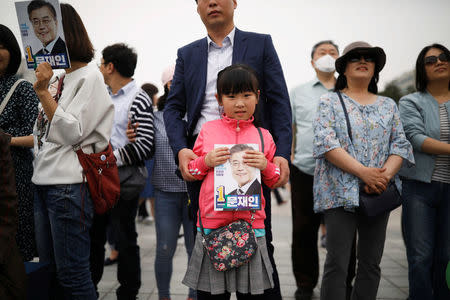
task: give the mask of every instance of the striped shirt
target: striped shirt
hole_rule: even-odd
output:
[[[124,87],[123,87],[119,93],[111,96],[116,109],[115,122],[111,141],[117,161],[118,166],[127,165],[144,165],[144,161],[152,157],[154,150],[154,130],[153,125],[154,119],[152,102],[147,93],[141,89],[135,86],[134,80]],[[128,120],[131,120],[131,124],[140,123],[136,130],[136,142],[130,143],[126,137],[125,131],[126,131]],[[132,101],[126,99],[132,97]],[[126,140],[122,137],[125,135]]]
[[[450,155],[436,155],[435,168],[431,180],[434,181],[442,182],[446,183],[450,183]],[[440,141],[446,143],[450,143],[450,127],[447,109],[446,108],[445,103],[439,104],[440,128]]]

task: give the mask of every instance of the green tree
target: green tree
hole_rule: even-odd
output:
[[[403,95],[399,87],[393,82],[390,82],[392,83],[387,84],[385,88],[381,93],[380,91],[380,95],[386,96],[391,98],[398,103],[399,100]]]

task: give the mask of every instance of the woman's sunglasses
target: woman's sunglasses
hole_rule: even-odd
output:
[[[357,62],[361,61],[362,57],[366,62],[375,62],[375,58],[374,57],[369,55],[370,54],[356,54],[349,57],[348,62],[354,63]]]
[[[425,57],[424,61],[426,65],[433,65],[437,63],[438,59],[442,62],[447,62],[449,61],[449,57],[443,52],[438,56],[431,56]]]

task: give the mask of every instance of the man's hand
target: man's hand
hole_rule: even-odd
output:
[[[273,163],[279,167],[280,169],[280,177],[276,184],[271,188],[277,188],[283,186],[288,182],[290,173],[288,161],[283,157],[279,156],[275,156],[273,159]]]
[[[205,157],[205,162],[208,167],[213,168],[226,162],[230,157],[230,152],[228,148],[226,147],[221,147],[210,151]]]
[[[181,172],[182,176],[185,181],[194,181],[197,179],[189,173],[189,169],[188,166],[190,161],[195,159],[198,157],[192,150],[187,148],[184,148],[178,152],[179,168]]]
[[[136,140],[136,130],[139,125],[139,123],[137,122],[133,124],[132,125],[130,120],[129,119],[127,126],[126,134],[128,139],[130,143],[134,143]]]

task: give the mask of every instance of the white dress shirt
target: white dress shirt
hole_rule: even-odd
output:
[[[223,39],[222,47],[218,46],[209,36],[207,37],[208,45],[208,57],[207,74],[205,94],[201,114],[194,131],[194,135],[198,134],[203,124],[209,121],[219,119],[222,113],[222,109],[219,106],[215,95],[217,91],[217,76],[220,71],[232,64],[233,48],[235,32],[235,26],[232,31]]]

